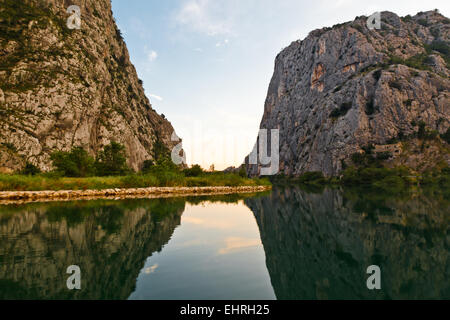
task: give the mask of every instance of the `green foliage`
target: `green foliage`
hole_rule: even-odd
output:
[[[375,146],[372,144],[368,144],[370,145],[364,146],[362,148],[365,152],[365,153],[369,155],[373,153],[372,152],[375,150]]]
[[[431,169],[430,169],[423,173],[422,177],[420,179],[420,184],[423,185],[436,185],[447,191],[450,190],[450,169],[447,165],[441,168],[436,167]]]
[[[83,148],[79,147],[75,147],[69,152],[58,151],[51,154],[51,158],[53,165],[60,174],[67,177],[86,177],[94,175],[95,171],[94,158],[89,155]]]
[[[265,178],[261,179],[255,178],[256,179],[243,178],[236,174],[223,173],[221,172],[204,174],[198,177],[185,177],[181,171],[174,171],[166,170],[161,167],[155,166],[149,174],[132,174],[125,176],[91,177],[79,178],[67,177],[63,177],[56,175],[40,174],[33,176],[0,174],[0,191],[29,191],[52,190],[97,190],[117,188],[136,188],[159,187],[185,187],[190,186],[194,187],[207,186],[249,186],[270,185],[270,181]]]
[[[390,65],[399,64],[405,65],[409,67],[421,70],[424,70],[431,71],[431,68],[429,64],[430,63],[429,54],[425,53],[421,54],[418,54],[405,60],[399,57],[395,56],[391,56],[387,64],[382,65],[386,67]]]
[[[170,151],[160,138],[158,134],[155,142],[153,146],[153,154],[154,158],[156,161],[160,160],[164,158],[170,158]]]
[[[245,178],[243,177],[247,177],[247,174],[245,166],[246,165],[242,165],[240,168],[239,173],[238,173],[240,177]]]
[[[200,165],[193,165],[192,167],[184,170],[183,171],[186,177],[196,177],[200,176],[203,172],[203,170]]]
[[[17,152],[17,149],[14,144],[6,142],[5,142],[1,144],[9,150],[13,152]]]
[[[435,51],[439,53],[445,61],[447,65],[448,69],[450,66],[450,47],[448,43],[443,41],[435,40],[429,45],[424,45],[427,52],[429,54],[433,53],[433,51]]]
[[[404,61],[404,64],[412,68],[431,71],[430,62],[430,60],[428,54],[418,54],[412,57],[411,57]]]
[[[450,144],[450,126],[445,133],[441,135],[441,138],[449,144]]]
[[[27,175],[31,175],[33,176],[38,174],[41,173],[41,170],[37,167],[31,163],[29,162],[27,162],[24,168],[24,169],[21,170],[20,174]]]
[[[366,162],[366,155],[362,153],[354,153],[353,155],[352,153],[351,159],[354,164],[360,166],[365,164]]]
[[[155,165],[154,162],[155,161],[149,160],[145,160],[142,167],[141,172],[145,174],[146,173],[150,172],[151,168]]]
[[[385,152],[380,152],[376,154],[376,159],[379,160],[387,160],[393,157],[392,153],[387,151]]]
[[[105,146],[103,150],[98,154],[97,159],[95,165],[97,175],[102,176],[118,176],[127,174],[130,170],[126,163],[126,155],[124,146],[114,141],[112,141],[109,145]]]
[[[387,168],[376,168],[372,167],[364,168],[359,168],[351,167],[344,170],[343,175],[341,181],[344,185],[360,185],[373,186],[377,187],[384,188],[391,186],[398,187],[403,187],[410,182],[408,177],[410,174],[409,169],[405,167],[398,167],[393,169]]]
[[[417,137],[420,139],[427,140],[433,140],[437,138],[439,134],[437,131],[427,129],[426,124],[426,123],[422,121],[418,123],[419,128],[417,133]]]
[[[416,22],[419,22],[417,23],[423,26],[428,27],[429,25],[428,21],[425,19],[420,19]]]
[[[326,183],[326,179],[323,174],[322,172],[307,172],[298,178],[298,182],[305,184],[322,184]]]

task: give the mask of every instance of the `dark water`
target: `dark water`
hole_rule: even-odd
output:
[[[140,200],[65,202],[0,206],[0,299],[450,299],[450,232],[450,201],[440,192],[433,191],[398,194],[383,194],[374,190],[319,190],[305,191],[295,187],[276,187],[272,192],[262,195]],[[368,276],[366,270],[369,265],[378,265],[381,270],[381,290],[368,290],[366,283]],[[77,264],[81,270],[81,290],[68,290],[66,268]]]

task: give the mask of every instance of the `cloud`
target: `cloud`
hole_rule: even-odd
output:
[[[148,53],[148,57],[147,55],[149,61],[151,62],[157,59],[158,55],[156,51],[152,50]]]
[[[217,43],[216,42],[216,47],[219,47],[227,45],[229,42],[229,40],[227,39],[223,40],[225,41],[221,41]]]
[[[154,265],[145,269],[144,272],[146,274],[150,274],[155,272],[159,265],[157,264]]]
[[[242,249],[247,249],[253,247],[255,247],[261,245],[261,240],[256,238],[254,239],[235,237],[230,237],[226,239],[225,240],[225,247],[220,249],[219,248],[218,254],[221,255],[229,254],[229,253]]]
[[[149,94],[149,97],[156,99],[156,100],[163,101],[163,98],[157,95],[153,94]]]
[[[175,21],[177,25],[190,27],[193,31],[206,34],[210,36],[231,34],[232,22],[224,14],[223,9],[218,1],[202,0],[187,0],[175,14]]]

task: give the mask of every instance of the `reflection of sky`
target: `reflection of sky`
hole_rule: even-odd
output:
[[[147,261],[138,278],[135,292],[131,295],[129,299],[271,299],[275,298],[265,263],[265,256],[255,218],[252,213],[242,202],[238,204],[205,203],[200,205],[187,205],[182,217],[181,224],[175,231],[172,238],[160,253],[153,254]]]

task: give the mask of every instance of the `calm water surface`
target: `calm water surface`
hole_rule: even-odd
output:
[[[449,229],[450,215],[448,195],[433,191],[398,194],[384,194],[374,190],[302,190],[297,187],[277,187],[270,193],[255,195],[114,201],[110,200],[0,205],[0,299],[450,299],[450,234]],[[380,265],[382,290],[368,291],[366,268],[372,264]],[[81,269],[82,290],[68,291],[66,268],[77,264]]]

